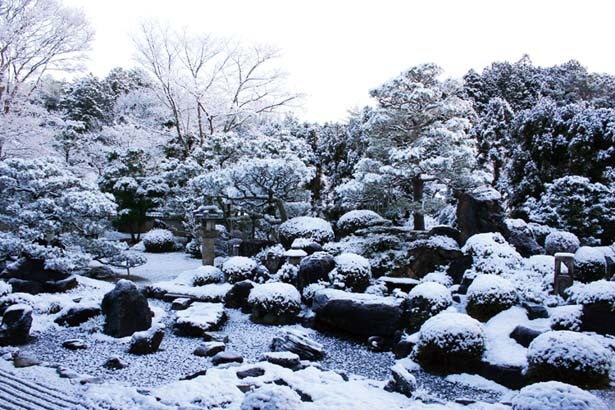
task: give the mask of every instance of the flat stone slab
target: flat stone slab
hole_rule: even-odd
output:
[[[214,356],[219,353],[226,349],[226,345],[221,342],[206,342],[197,347],[194,352],[194,355],[201,357],[209,357]]]

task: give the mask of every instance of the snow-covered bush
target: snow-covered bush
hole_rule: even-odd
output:
[[[583,282],[590,282],[602,279],[605,277],[607,267],[605,258],[603,252],[596,248],[586,246],[582,246],[575,252],[575,278]]]
[[[0,281],[0,297],[6,296],[7,295],[12,292],[12,286],[9,284],[1,280]]]
[[[418,340],[412,352],[413,359],[427,369],[438,371],[468,371],[479,365],[483,353],[485,349],[485,334],[481,323],[465,314],[444,311],[426,321],[420,329]]]
[[[335,287],[348,290],[354,292],[363,292],[369,285],[371,277],[371,269],[369,261],[365,258],[359,255],[351,253],[343,253],[335,258],[336,267],[329,274],[329,278],[331,282]]]
[[[275,273],[284,263],[286,259],[285,254],[286,250],[281,244],[277,244],[272,246],[266,247],[256,254],[254,258],[268,269],[271,273]]]
[[[300,410],[302,407],[302,403],[300,398],[297,393],[285,386],[280,386],[273,384],[268,384],[246,394],[244,399],[241,404],[240,410]]]
[[[465,254],[473,256],[473,265],[466,275],[472,277],[479,273],[500,275],[518,269],[522,266],[522,257],[511,245],[506,242],[503,236],[499,233],[483,233],[471,236],[467,241],[462,250]]]
[[[566,290],[569,302],[580,304],[600,304],[598,303],[610,304],[615,310],[615,281],[599,280],[586,284],[576,283],[571,287]]]
[[[566,305],[553,308],[550,312],[550,325],[552,330],[561,330],[580,331],[582,312],[582,305]]]
[[[344,236],[351,234],[360,229],[368,228],[372,226],[386,224],[388,221],[373,211],[369,210],[353,210],[346,213],[340,217],[336,225],[337,231],[339,235]]]
[[[175,250],[176,245],[174,236],[172,232],[168,230],[164,229],[154,229],[149,231],[143,235],[143,243],[147,252],[156,253],[171,252]]]
[[[219,269],[213,266],[200,266],[194,270],[191,281],[192,286],[202,286],[210,284],[219,283],[224,282],[224,276],[223,272]]]
[[[294,218],[293,218],[281,224],[278,229],[278,233],[281,243],[288,249],[296,238],[304,238],[311,239],[321,244],[334,240],[334,233],[331,224],[324,219],[312,217],[303,216]]]
[[[533,380],[538,381],[556,380],[577,385],[583,387],[595,387],[609,384],[609,376],[613,354],[602,345],[587,335],[576,332],[561,330],[563,331],[551,331],[541,334],[532,341],[528,349],[528,377]]]
[[[256,285],[251,291],[248,298],[248,302],[252,307],[252,320],[260,323],[269,324],[284,324],[294,322],[296,315],[301,311],[301,296],[296,288],[289,284],[279,282]]]
[[[444,286],[435,282],[425,282],[416,286],[408,293],[407,300],[407,307],[409,315],[409,331],[416,332],[425,321],[451,306],[453,301],[450,291]]]
[[[533,384],[522,388],[512,401],[512,409],[517,410],[607,410],[608,408],[604,402],[590,393],[575,386],[555,381],[547,381]]]
[[[384,283],[380,282],[376,282],[367,287],[364,293],[379,296],[386,296],[388,293],[388,289],[386,285]]]
[[[226,282],[234,283],[246,280],[254,280],[257,265],[255,261],[250,258],[241,256],[233,256],[223,263],[221,269],[224,274]]]
[[[435,271],[429,273],[423,277],[420,281],[421,283],[432,282],[438,283],[446,287],[449,287],[453,285],[453,281],[452,277],[447,274],[446,271]]]
[[[555,229],[548,226],[539,224],[531,221],[528,225],[537,243],[544,247],[545,245],[546,238],[549,234],[555,230]]]
[[[284,263],[275,274],[271,276],[272,280],[290,284],[294,284],[296,283],[299,267],[295,265],[288,263]]]
[[[185,252],[187,253],[194,258],[200,259],[202,257],[200,240],[193,238],[185,245]]]
[[[517,304],[519,300],[517,292],[515,288],[510,281],[501,277],[494,275],[478,275],[469,287],[467,293],[467,305],[466,310],[469,315],[481,321],[486,321],[497,314]]]
[[[313,301],[314,295],[319,291],[326,288],[328,284],[320,281],[316,283],[312,283],[304,287],[302,292],[302,296],[305,303],[309,306],[311,306]]]
[[[575,253],[580,246],[580,242],[577,236],[572,233],[563,231],[554,231],[549,233],[545,239],[545,250],[549,255],[553,255],[556,253],[564,252],[567,253]]]

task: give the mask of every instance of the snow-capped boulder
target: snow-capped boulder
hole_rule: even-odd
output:
[[[25,304],[14,304],[5,310],[0,328],[0,346],[13,345],[18,345],[26,343],[29,337],[30,329],[33,321],[32,314],[32,307]]]
[[[521,219],[505,219],[504,222],[505,229],[501,230],[506,239],[522,256],[527,257],[544,253],[544,248],[537,243],[535,239],[532,231],[526,222]]]
[[[497,232],[501,226],[505,217],[505,213],[500,203],[502,198],[500,194],[494,189],[490,187],[484,186],[463,194],[462,194],[458,201],[456,214],[458,227],[461,233],[461,244],[464,244],[468,238],[475,234],[489,232]]]
[[[315,253],[304,258],[300,264],[297,279],[297,288],[301,291],[308,285],[317,283],[320,281],[329,281],[329,274],[335,267],[335,261],[332,255],[325,252],[315,252]]]
[[[144,234],[142,239],[144,247],[147,252],[156,253],[171,252],[175,250],[176,246],[175,238],[172,232],[168,230],[164,229],[153,229]]]
[[[406,366],[404,366],[404,361],[400,361],[391,367],[392,378],[385,387],[385,390],[400,393],[405,395],[408,397],[412,397],[417,387],[417,382],[415,377],[410,372]]]
[[[225,307],[232,308],[240,309],[246,313],[249,311],[250,307],[248,302],[248,298],[250,293],[254,286],[254,282],[247,280],[235,283],[229,291],[225,294],[224,301]]]
[[[0,279],[11,285],[12,292],[20,292],[32,294],[47,293],[62,293],[74,288],[79,284],[74,276],[60,270],[45,268],[45,261],[41,259],[34,259],[26,257],[7,265],[0,275]]]
[[[575,279],[585,282],[589,282],[604,279],[606,275],[607,268],[605,256],[599,249],[587,246],[581,246],[575,253],[575,261],[574,265],[575,271]]]
[[[336,227],[337,233],[341,236],[347,236],[357,231],[357,230],[379,225],[387,225],[391,222],[385,219],[375,212],[370,210],[352,210],[341,216],[337,222]]]
[[[344,253],[334,258],[336,266],[329,274],[329,279],[334,286],[341,289],[349,290],[353,292],[363,292],[369,285],[371,277],[371,267],[369,261],[365,258],[359,255],[352,253]]]
[[[216,330],[226,321],[227,317],[224,311],[224,306],[220,303],[215,303],[195,302],[188,309],[177,312],[177,319],[174,325],[174,329],[177,334],[184,336],[202,337],[207,331]]]
[[[299,395],[287,386],[280,386],[273,384],[275,385],[265,385],[251,392],[247,393],[241,404],[240,410],[300,410],[302,407],[302,403]]]
[[[451,306],[453,301],[450,291],[444,286],[438,283],[432,282],[426,282],[418,285],[409,292],[407,298],[407,308],[409,323],[408,327],[410,332],[418,331],[425,321]]]
[[[224,273],[219,269],[213,266],[201,266],[191,271],[192,275],[190,282],[191,282],[192,286],[203,286],[205,285],[224,282]]]
[[[467,372],[480,367],[482,355],[485,349],[485,333],[481,323],[467,315],[459,313],[445,311],[427,320],[420,329],[418,340],[412,352],[413,359],[426,369],[442,372],[453,372],[458,371]]]
[[[569,410],[607,410],[608,408],[604,402],[592,394],[575,386],[555,381],[537,383],[524,387],[514,397],[512,401],[512,410],[560,410],[564,409]]]
[[[245,280],[255,280],[255,273],[257,266],[256,262],[251,258],[240,256],[234,256],[225,261],[222,266],[221,269],[224,274],[226,281],[232,284]]]
[[[283,329],[273,339],[271,345],[271,351],[276,352],[291,352],[296,354],[303,360],[309,360],[311,361],[323,359],[325,353],[323,345],[313,340],[304,332],[298,329]]]
[[[114,289],[104,296],[101,306],[102,312],[105,316],[104,332],[109,335],[115,337],[123,337],[134,334],[134,332],[148,329],[151,325],[152,321],[152,315],[147,300],[133,282],[123,279],[118,281]]]
[[[519,300],[516,289],[509,280],[503,278],[495,275],[478,275],[469,287],[467,293],[467,303],[466,310],[469,315],[479,320],[484,322],[499,313],[517,304]]]
[[[556,380],[584,387],[597,387],[607,385],[609,381],[609,375],[614,354],[598,342],[589,336],[581,333],[569,331],[550,331],[542,334],[532,341],[528,349],[528,377],[533,380],[538,381]]]
[[[139,355],[150,354],[158,351],[160,345],[164,337],[165,333],[164,326],[154,326],[148,330],[134,333],[131,338],[129,345],[129,353]]]
[[[580,242],[578,238],[575,234],[569,232],[563,231],[553,231],[546,236],[545,241],[545,250],[547,254],[551,255],[555,255],[555,253],[575,253],[580,246]]]
[[[99,306],[83,306],[77,305],[69,308],[61,313],[54,321],[58,324],[62,326],[67,326],[71,327],[78,326],[83,323],[92,318],[101,314],[101,310]]]
[[[435,271],[440,266],[448,266],[454,261],[464,256],[455,240],[447,236],[440,235],[436,235],[423,239],[419,239],[414,241],[409,244],[408,254],[411,260],[409,268],[414,277],[420,278],[431,272]]]
[[[403,303],[402,299],[365,294],[357,294],[334,289],[323,289],[315,293],[313,301],[312,308],[315,313],[317,322],[346,332],[352,335],[361,337],[380,336],[389,338],[393,336],[395,332],[403,327]]]
[[[449,287],[453,285],[453,278],[445,272],[441,271],[435,271],[430,273],[429,273],[423,277],[420,281],[420,283],[433,282],[438,283],[446,287]]]
[[[321,244],[328,242],[333,240],[335,236],[331,224],[323,219],[312,217],[303,216],[293,218],[281,224],[278,229],[278,233],[280,241],[285,248],[290,248],[294,240],[298,238],[304,238],[311,239]]]
[[[252,306],[252,312],[251,319],[256,322],[271,325],[276,325],[287,324],[295,322],[298,314],[301,309],[301,295],[295,287],[287,283],[275,282],[255,286],[251,291],[247,302]]]

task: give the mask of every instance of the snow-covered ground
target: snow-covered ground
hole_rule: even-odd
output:
[[[177,277],[180,273],[188,270],[195,269],[202,265],[201,260],[193,258],[188,254],[184,252],[156,253],[148,253],[142,252],[147,259],[147,264],[137,267],[131,269],[131,275],[134,278],[127,278],[133,280],[140,284],[171,280]]]

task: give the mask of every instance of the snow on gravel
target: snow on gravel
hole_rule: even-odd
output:
[[[148,260],[146,264],[131,269],[131,275],[140,278],[139,283],[152,283],[162,281],[174,280],[182,272],[195,269],[203,265],[201,260],[193,258],[186,253],[182,252],[158,253],[151,253],[143,252],[143,254]]]

